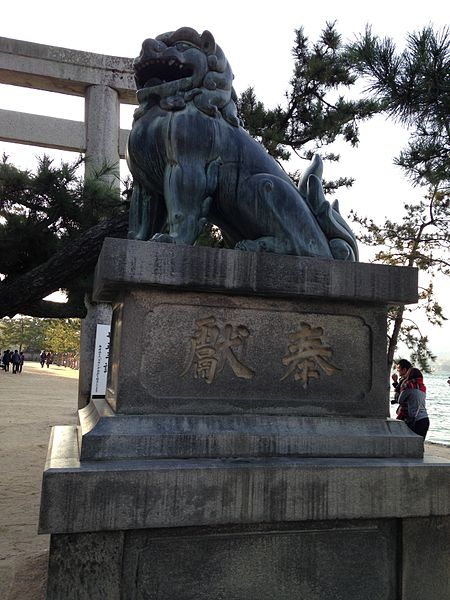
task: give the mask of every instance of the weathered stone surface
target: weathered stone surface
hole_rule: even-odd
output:
[[[408,600],[423,600],[427,598],[434,600],[448,600],[450,596],[450,517],[431,517],[429,518],[405,519],[402,523],[402,544],[404,552],[402,575],[402,587],[404,598]]]
[[[29,143],[27,144],[78,152],[84,152],[86,148],[86,141],[85,126],[82,122],[52,117],[22,113],[15,111],[0,109],[0,140],[15,143]]]
[[[51,536],[47,592],[46,600],[91,600],[95,599],[122,600],[121,588],[123,532],[100,532],[83,534],[55,535]]]
[[[141,600],[146,597],[158,600],[181,600],[195,598],[199,600],[288,600],[303,597],[308,599],[377,600],[447,600],[450,592],[450,578],[448,540],[450,517],[429,517],[411,519],[314,521],[291,523],[258,524],[249,526],[196,527],[52,535],[48,600],[87,600],[100,599]]]
[[[184,292],[165,292],[154,289],[124,292],[121,303],[114,307],[111,338],[112,348],[106,398],[116,412],[130,414],[252,414],[257,413],[314,416],[388,416],[388,390],[386,385],[385,338],[386,308],[340,302],[335,305],[317,298],[292,300]]]
[[[94,400],[79,413],[80,425],[79,431],[80,461],[161,458],[211,458],[296,456],[311,457],[423,457],[423,439],[415,434],[401,421],[391,419],[349,418],[323,418],[269,415],[130,415],[116,414],[104,400]]]
[[[380,304],[407,304],[417,302],[417,269],[405,267],[394,267],[378,264],[355,263],[293,256],[283,256],[264,252],[256,253],[200,247],[192,247],[107,238],[100,253],[94,286],[94,300],[109,302],[115,301],[120,293],[136,286],[146,287],[167,286],[167,289],[204,291],[277,297],[314,298]]]
[[[80,412],[80,427],[54,427],[42,486],[40,532],[52,534],[51,569],[53,600],[57,598],[154,600],[275,600],[340,598],[344,600],[414,600],[433,590],[433,600],[446,599],[445,554],[412,573],[421,550],[443,547],[450,519],[450,460],[422,458],[423,440],[409,431],[403,423],[389,419],[385,353],[387,305],[416,301],[416,271],[372,265],[114,240],[107,240],[97,272],[97,300],[115,300],[107,400],[93,402]],[[108,563],[104,576],[97,577],[100,550]],[[297,360],[305,351],[309,362]]]
[[[126,535],[124,547],[124,600],[134,600],[138,598],[151,598],[155,600],[275,600],[296,600],[303,598],[310,600],[338,599],[353,600],[395,600],[398,575],[396,571],[397,523],[393,521],[319,522],[285,526],[261,526],[252,528],[200,530],[151,531],[147,530],[132,532]]]
[[[24,144],[81,153],[86,153],[86,126],[84,122],[19,112],[10,110],[0,109],[0,140],[12,143]],[[118,149],[120,158],[125,158],[126,143],[130,130],[119,129],[119,145]]]
[[[136,104],[134,79],[131,59],[97,54],[0,37],[0,83],[86,97],[86,123],[7,110],[0,110],[0,140],[9,142],[55,148],[68,151],[87,153],[92,158],[86,164],[87,171],[103,158],[110,165],[124,157],[129,131],[119,128],[119,102]],[[112,94],[114,102],[104,102],[104,95]],[[96,101],[92,102],[92,96],[103,96],[100,103]],[[99,104],[105,110],[98,115]],[[93,131],[99,125],[99,131]]]
[[[169,459],[78,462],[72,452],[78,441],[75,428],[56,427],[44,474],[39,528],[42,533],[53,533],[190,526],[319,520],[409,517],[450,514],[450,460],[430,458],[423,459],[283,458]]]
[[[123,57],[117,57],[58,47],[2,37],[0,37],[0,59],[2,67],[0,74],[0,82],[5,84],[16,85],[49,91],[84,96],[87,88],[94,85],[107,85],[119,92],[121,98],[121,102],[135,104],[135,85],[132,67],[132,59]]]

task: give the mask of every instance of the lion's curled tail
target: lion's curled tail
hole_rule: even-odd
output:
[[[333,257],[336,259],[358,261],[358,251],[356,238],[348,225],[340,214],[338,201],[336,199],[332,205],[325,199],[322,184],[323,162],[319,155],[315,155],[311,163],[302,176],[299,182],[298,188],[301,195],[307,203],[311,210],[315,216],[318,223],[328,240]]]

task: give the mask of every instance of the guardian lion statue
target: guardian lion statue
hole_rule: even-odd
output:
[[[144,41],[140,55],[133,61],[139,106],[136,110],[127,148],[127,160],[134,181],[130,209],[129,238],[187,245],[194,245],[206,222],[214,223],[221,229],[226,240],[237,249],[356,261],[358,254],[355,237],[339,212],[337,202],[331,206],[324,196],[322,185],[322,160],[316,155],[297,187],[267,151],[241,127],[237,114],[232,70],[223,52],[209,31],[199,34],[191,28],[185,27]]]

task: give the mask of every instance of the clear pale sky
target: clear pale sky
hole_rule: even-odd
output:
[[[291,53],[295,29],[303,26],[307,36],[314,42],[327,21],[337,21],[337,28],[345,40],[351,40],[370,24],[374,33],[394,38],[399,49],[403,49],[406,35],[431,23],[436,29],[450,24],[450,10],[445,2],[435,0],[419,3],[379,0],[368,5],[360,2],[323,0],[315,3],[290,0],[274,2],[250,2],[231,0],[224,2],[172,0],[168,2],[130,1],[121,3],[99,0],[79,0],[75,3],[48,0],[34,1],[3,2],[0,36],[105,54],[133,57],[139,53],[142,40],[182,26],[189,26],[201,31],[209,29],[227,56],[235,75],[235,88],[238,94],[251,85],[255,88],[256,96],[270,108],[281,102],[293,69]],[[355,149],[339,147],[342,157],[338,166],[325,165],[324,176],[329,179],[339,175],[354,176],[357,180],[351,190],[337,192],[344,217],[352,207],[363,215],[378,219],[386,215],[398,217],[402,214],[402,203],[421,196],[403,177],[401,171],[392,165],[392,160],[406,143],[408,136],[399,126],[378,117],[361,126],[360,145]],[[0,108],[79,120],[84,119],[84,108],[82,99],[0,85]],[[44,149],[0,143],[0,153],[6,152],[15,165],[32,168],[35,163],[34,157],[44,153]],[[439,354],[449,354],[450,323],[442,329],[427,327],[434,351]],[[439,299],[450,319],[450,284],[448,279],[439,278],[436,283]],[[121,113],[121,126],[128,129],[131,125],[132,107],[126,107]],[[71,158],[67,153],[45,150],[51,156]],[[369,254],[363,248],[361,260],[368,260]]]

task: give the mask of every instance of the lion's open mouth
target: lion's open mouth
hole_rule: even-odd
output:
[[[187,65],[183,65],[173,58],[169,60],[161,59],[150,59],[135,66],[135,72],[137,87],[140,89],[147,87],[152,87],[166,83],[189,77],[193,75],[193,69]]]

